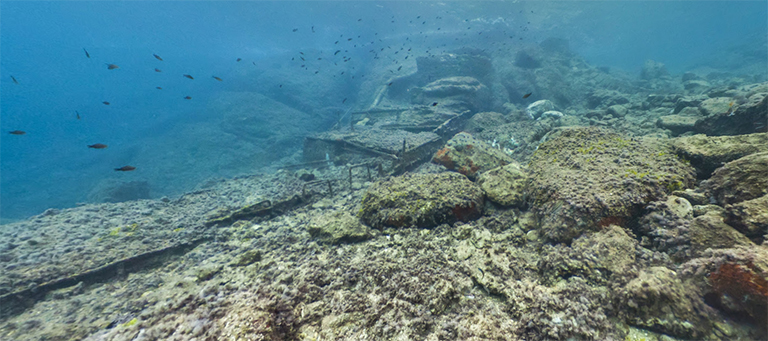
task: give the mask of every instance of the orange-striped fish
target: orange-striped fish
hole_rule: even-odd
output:
[[[115,171],[132,171],[136,169],[136,167],[131,166],[127,165],[119,168],[115,168]]]
[[[112,64],[106,64],[108,69],[109,70],[118,69],[119,67],[118,65]]]
[[[159,56],[157,54],[153,54],[154,57],[160,61],[163,61],[163,59]]]
[[[190,79],[195,79],[190,75],[188,74],[184,74],[183,76]]]
[[[214,76],[213,77],[214,79],[218,81],[223,81],[220,77]]]
[[[89,145],[88,144],[88,148],[99,149],[104,149],[108,147],[107,145],[99,143],[95,143],[97,144]]]

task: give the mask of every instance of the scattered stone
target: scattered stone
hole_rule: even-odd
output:
[[[702,102],[702,112],[710,114],[696,121],[695,131],[709,135],[736,135],[749,134],[763,132],[768,132],[768,94],[764,93],[759,93],[748,97],[746,103],[736,104],[730,109],[725,108],[725,105],[729,105],[732,100],[728,98],[729,102],[722,103],[726,100],[722,99],[714,101],[704,108],[704,102]]]
[[[691,205],[703,205],[709,203],[709,201],[705,194],[699,192],[693,189],[686,189],[684,190],[672,191],[672,195],[686,199]]]
[[[610,106],[605,110],[607,115],[611,115],[615,118],[623,118],[628,113],[628,109],[625,106],[621,105],[613,105],[611,106]]]
[[[524,170],[516,163],[512,163],[505,166],[495,168],[481,174],[477,182],[486,194],[488,199],[503,206],[507,206],[522,207],[525,202],[525,187],[528,180],[528,177]]]
[[[308,225],[307,229],[311,237],[319,242],[333,245],[343,243],[353,243],[367,240],[371,238],[372,234],[369,227],[361,223],[358,218],[348,212],[339,210],[322,214],[313,218]]]
[[[430,228],[443,223],[452,223],[458,221],[467,222],[478,218],[481,214],[484,202],[482,189],[463,175],[451,172],[436,174],[412,174],[408,173],[402,176],[392,177],[376,183],[370,187],[363,198],[360,218],[367,224],[375,228],[416,226],[422,228]]]
[[[548,111],[547,111],[541,114],[540,119],[545,119],[549,118],[556,119],[562,118],[564,115],[563,113],[558,111],[552,110]]]
[[[710,248],[717,249],[731,248],[738,246],[749,246],[754,245],[748,238],[729,225],[725,223],[722,215],[711,213],[695,217],[690,223],[689,234],[692,256],[695,257],[702,255],[705,250]]]
[[[699,108],[703,116],[707,116],[715,114],[727,115],[732,108],[733,99],[729,97],[718,97],[714,98],[710,98],[703,101],[699,104]]]

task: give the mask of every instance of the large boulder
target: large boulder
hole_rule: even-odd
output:
[[[528,188],[529,203],[540,220],[543,234],[552,241],[567,242],[588,230],[592,230],[612,224],[623,225],[638,215],[645,204],[663,197],[669,193],[690,186],[694,179],[694,170],[671,152],[671,148],[665,141],[654,139],[629,139],[609,130],[593,127],[562,128],[551,135],[547,141],[541,144],[531,159],[529,169],[531,177]]]
[[[730,136],[708,136],[701,134],[673,139],[673,146],[676,153],[685,159],[690,161],[693,166],[697,168],[698,177],[704,179],[709,177],[714,170],[726,163],[754,153],[763,152],[768,152],[768,134],[764,133]]]
[[[431,228],[443,223],[453,223],[457,221],[470,221],[480,217],[484,204],[483,192],[479,186],[469,180],[463,175],[452,172],[447,172],[436,174],[413,174],[409,173],[396,177],[391,177],[376,183],[369,188],[362,200],[362,206],[359,216],[365,223],[375,228],[394,227],[410,227]]]

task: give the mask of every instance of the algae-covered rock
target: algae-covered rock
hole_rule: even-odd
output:
[[[677,154],[690,161],[692,165],[696,168],[700,178],[708,178],[714,170],[723,164],[751,154],[768,151],[768,134],[764,133],[756,133],[752,134],[731,136],[707,136],[703,134],[677,138],[673,140],[673,146]]]
[[[376,228],[417,226],[415,227],[430,228],[440,224],[474,220],[480,216],[484,205],[483,193],[480,187],[461,174],[450,172],[435,174],[407,174],[396,177],[391,177],[376,183],[369,188],[362,200],[362,206],[359,216],[367,224]]]
[[[307,228],[310,235],[318,241],[330,244],[348,243],[362,241],[372,238],[370,228],[361,223],[358,218],[345,211],[334,211],[317,216],[312,219]]]
[[[525,187],[528,180],[528,177],[524,170],[517,163],[512,163],[505,166],[492,169],[480,175],[477,182],[486,194],[488,199],[503,206],[514,206],[519,207],[523,205],[525,200]]]
[[[440,164],[451,170],[453,170],[465,175],[471,180],[475,180],[480,172],[512,163],[513,159],[501,149],[495,148],[465,132],[462,132],[455,135],[452,139],[447,142],[446,146],[437,152],[431,160],[435,163]]]
[[[726,205],[726,218],[725,222],[732,226],[747,236],[761,238],[768,233],[768,194],[755,199],[748,200],[732,205]]]
[[[652,267],[642,271],[638,277],[627,284],[623,291],[622,303],[624,307],[622,313],[628,324],[681,338],[701,338],[707,335],[712,327],[711,321],[712,317],[701,298],[693,287],[687,286],[678,278],[675,272],[664,267]]]
[[[608,130],[593,127],[563,128],[552,134],[547,142],[543,143],[531,159],[529,170],[531,178],[528,188],[529,201],[541,223],[542,232],[549,240],[567,242],[584,232],[613,224],[621,225],[637,215],[644,204],[662,197],[668,193],[692,185],[694,170],[671,153],[670,145],[655,139],[630,139]]]
[[[764,152],[746,156],[734,161],[729,162],[722,167],[717,169],[709,180],[705,181],[702,185],[715,199],[721,205],[732,204],[757,198],[762,196],[768,194],[768,152]]]

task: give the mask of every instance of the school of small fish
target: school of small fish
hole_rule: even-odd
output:
[[[333,51],[332,56],[327,56],[321,51],[315,56],[310,56],[301,51],[290,60],[297,63],[302,70],[309,71],[315,75],[325,71],[335,72],[332,77],[343,76],[351,79],[360,78],[365,78],[365,74],[357,70],[355,66],[339,66],[339,64],[345,65],[353,59],[349,50],[367,51],[373,59],[389,59],[394,67],[388,71],[392,74],[402,72],[404,62],[414,55],[417,51],[431,57],[446,52],[448,48],[445,44],[433,46],[427,43],[427,35],[423,31],[415,32],[406,36],[401,45],[386,44],[377,31],[365,37],[361,34],[342,34],[332,43]],[[429,27],[426,22],[430,21],[432,32],[441,30],[442,16],[437,16],[433,19],[427,20],[420,15],[415,17],[416,22],[412,19],[398,19],[394,15],[387,19],[392,25],[408,25],[412,27]],[[314,35],[317,31],[313,24],[308,31],[297,27],[292,29],[291,33],[303,32]],[[464,34],[469,40],[475,41],[481,38],[474,38],[470,36],[474,28],[468,25]],[[91,149],[107,149],[107,144],[98,143],[86,146]],[[103,63],[109,71],[121,69],[119,65],[112,63]],[[504,31],[502,37],[514,40],[523,40],[523,37],[517,37]],[[136,167],[127,165],[113,170],[117,171],[134,171]],[[25,135],[26,131],[18,130],[8,132],[12,135]],[[164,58],[157,54],[151,54],[158,62],[164,62]],[[504,45],[508,43],[496,41],[487,45],[492,48],[497,44]],[[82,48],[86,58],[91,59],[91,55],[86,48]],[[12,82],[17,85],[21,84],[15,76],[10,75]],[[191,74],[181,74],[185,78],[191,80],[195,79]],[[216,76],[211,77],[218,82],[223,82],[223,78]],[[528,30],[524,24],[519,27],[523,33]],[[358,18],[356,24],[363,25],[363,18]],[[342,105],[346,104],[348,98],[339,99]],[[521,97],[527,99],[533,93],[527,93]],[[101,101],[106,107],[112,104],[108,101]],[[181,97],[185,100],[192,100],[190,95]],[[483,34],[483,30],[475,30],[478,36]],[[81,119],[80,113],[75,111],[77,120]],[[163,71],[158,68],[152,68],[159,74]],[[243,58],[237,57],[234,62],[241,62]],[[156,86],[156,90],[163,90],[162,86]],[[388,82],[387,87],[392,86],[394,82]],[[471,19],[467,19],[463,22],[468,24]],[[282,89],[284,84],[279,84],[278,88]],[[485,39],[490,38],[489,34],[485,34]],[[438,102],[434,102],[431,106],[437,106]],[[257,66],[257,62],[253,61],[252,65]],[[481,49],[482,52],[488,52],[487,49]],[[407,68],[405,72],[413,72]]]

